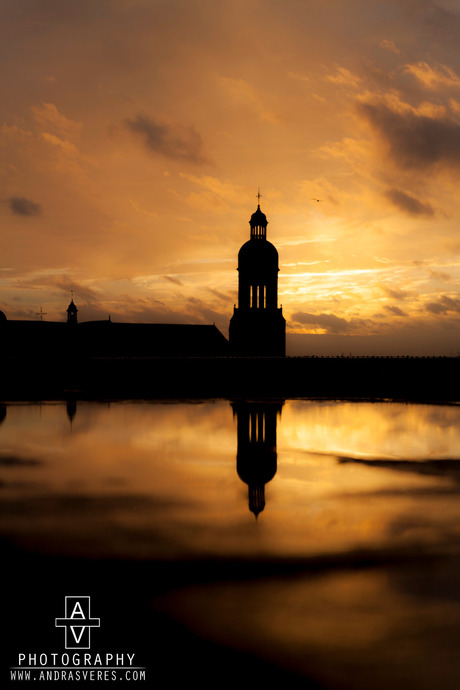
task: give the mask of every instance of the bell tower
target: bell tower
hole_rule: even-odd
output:
[[[258,193],[258,208],[252,215],[250,221],[250,238],[241,248],[238,255],[239,284],[238,289],[238,304],[230,321],[229,334],[230,346],[233,354],[252,356],[285,356],[285,320],[277,303],[278,281],[278,251],[267,239],[267,218],[260,208],[260,192]]]

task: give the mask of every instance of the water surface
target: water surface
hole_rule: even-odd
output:
[[[460,640],[459,551],[460,513],[460,410],[458,406],[295,400],[266,403],[217,401],[14,404],[4,407],[0,428],[1,536],[4,542],[26,551],[50,556],[164,563],[239,563],[239,577],[196,578],[160,594],[152,584],[147,604],[180,622],[198,636],[268,661],[328,688],[394,687],[415,688],[459,687],[460,673],[457,650]],[[244,576],[245,563],[263,563],[265,569]]]

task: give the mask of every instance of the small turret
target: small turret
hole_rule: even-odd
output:
[[[73,300],[74,299],[72,299],[67,309],[67,323],[70,324],[77,324],[77,314],[78,310]]]

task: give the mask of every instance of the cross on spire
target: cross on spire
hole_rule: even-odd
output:
[[[44,316],[48,315],[44,312],[43,313],[42,307],[40,307],[40,311],[35,314],[39,316],[40,316],[40,320],[43,321],[43,316]]]
[[[260,186],[258,189],[258,193],[257,195],[259,206],[260,204],[260,200],[262,196],[260,192]]]

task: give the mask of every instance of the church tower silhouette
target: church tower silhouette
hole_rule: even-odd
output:
[[[257,209],[250,218],[250,238],[241,248],[238,255],[239,286],[238,291],[238,304],[230,321],[229,336],[231,350],[235,355],[262,356],[285,356],[285,320],[282,314],[282,309],[277,307],[278,277],[278,251],[267,239],[267,217],[261,210],[259,202]],[[257,197],[260,203],[260,192]]]

